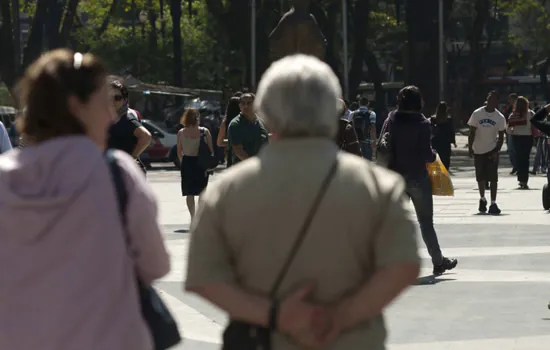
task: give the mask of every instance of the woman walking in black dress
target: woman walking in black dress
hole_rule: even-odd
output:
[[[178,156],[181,161],[181,182],[182,196],[186,196],[186,202],[192,219],[195,213],[195,196],[199,196],[206,187],[208,183],[209,174],[207,170],[200,167],[198,161],[199,149],[201,142],[206,142],[211,153],[213,153],[212,137],[208,129],[199,126],[199,121],[200,115],[197,109],[190,108],[186,110],[181,120],[181,124],[185,127],[177,133],[177,150]]]
[[[452,143],[456,149],[455,131],[452,119],[448,114],[447,102],[441,101],[436,110],[436,114],[431,118],[432,134],[432,146],[439,155],[441,161],[445,166],[448,171],[450,169],[451,157],[451,145]]]

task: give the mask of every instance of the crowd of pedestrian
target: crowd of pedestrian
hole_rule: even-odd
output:
[[[414,223],[406,209],[406,198],[413,203],[421,236],[431,258],[434,277],[456,268],[458,260],[443,254],[434,224],[432,185],[426,166],[439,158],[449,170],[452,144],[456,147],[455,129],[446,104],[441,101],[434,116],[424,117],[422,92],[414,85],[400,89],[396,106],[377,133],[377,116],[366,97],[346,106],[338,79],[328,65],[311,56],[293,55],[274,62],[261,79],[256,93],[238,93],[231,97],[219,131],[214,135],[200,123],[200,110],[186,109],[177,136],[177,156],[181,163],[181,189],[192,219],[185,289],[204,298],[226,311],[231,319],[223,337],[224,349],[249,348],[297,349],[314,347],[383,349],[386,339],[383,309],[417,279],[420,265]],[[128,92],[121,79],[109,76],[103,63],[93,55],[57,49],[42,56],[27,69],[20,84],[20,104],[26,108],[16,123],[24,146],[12,151],[7,130],[0,123],[0,332],[0,349],[159,349],[157,327],[169,327],[169,310],[163,307],[154,327],[144,311],[147,303],[142,291],[155,292],[152,282],[170,272],[170,261],[157,220],[157,205],[138,158],[150,143],[151,135],[141,124],[139,113],[129,107]],[[548,167],[543,156],[550,125],[546,120],[550,105],[533,113],[526,98],[511,95],[508,115],[498,112],[498,93],[490,92],[484,105],[473,112],[469,120],[469,151],[474,160],[479,192],[479,212],[500,213],[497,203],[499,153],[506,138],[521,188],[528,188],[529,156],[535,137],[541,151],[532,171]],[[224,148],[228,169],[221,173],[218,180],[209,184],[210,175],[218,163],[214,145]],[[384,167],[374,163],[383,144],[389,152]],[[163,299],[155,298],[150,310],[159,310]],[[491,204],[484,197],[488,184]]]

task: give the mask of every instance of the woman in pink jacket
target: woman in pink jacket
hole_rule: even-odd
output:
[[[140,313],[136,284],[136,273],[144,283],[150,283],[169,272],[169,259],[156,218],[157,208],[154,197],[141,172],[131,158],[122,152],[116,152],[115,156],[121,168],[128,194],[127,224],[124,229],[117,208],[115,191],[103,153],[112,116],[113,97],[106,83],[106,67],[91,54],[82,55],[65,50],[56,50],[44,55],[27,69],[20,86],[21,104],[27,107],[19,130],[33,141],[24,149],[10,151],[0,156],[0,349],[23,350],[100,350],[149,350],[153,348],[151,337]]]

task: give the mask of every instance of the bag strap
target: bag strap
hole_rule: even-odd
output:
[[[110,171],[112,180],[114,185],[117,199],[117,203],[120,216],[124,227],[126,227],[127,223],[127,219],[126,210],[128,202],[128,195],[120,166],[119,166],[115,157],[114,156],[114,152],[112,149],[108,149],[105,153],[106,160]]]
[[[302,244],[305,238],[309,228],[327,190],[337,170],[338,164],[338,158],[337,156],[328,173],[324,179],[313,203],[302,225],[284,264],[279,272],[270,292],[270,297],[274,299],[279,288]]]

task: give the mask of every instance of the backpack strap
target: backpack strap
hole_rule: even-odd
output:
[[[126,211],[127,213],[128,195],[125,183],[122,175],[122,171],[114,155],[114,149],[108,149],[105,153],[106,162],[107,162],[111,175],[116,194],[119,213],[124,227],[126,227],[127,222],[127,218]]]

